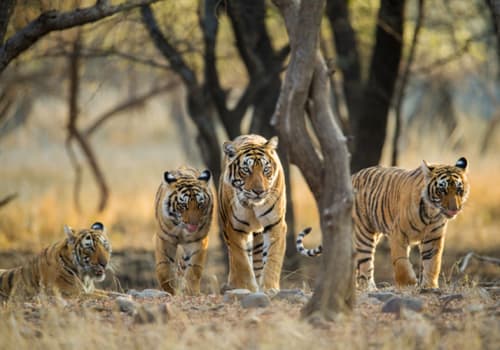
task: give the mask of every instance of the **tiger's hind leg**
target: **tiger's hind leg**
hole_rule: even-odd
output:
[[[163,239],[156,235],[155,255],[156,269],[156,274],[157,280],[161,288],[166,291],[172,294],[175,294],[176,261],[177,245]]]
[[[200,294],[200,285],[202,274],[205,264],[207,254],[208,244],[208,235],[201,240],[197,242],[190,243],[183,246],[184,252],[183,259],[187,265],[187,269],[185,274],[186,284],[186,293],[190,295],[195,295]]]
[[[359,289],[373,290],[377,289],[374,279],[374,262],[376,246],[382,235],[378,233],[375,234],[362,231],[358,226],[355,226],[354,231],[355,262],[356,266],[357,285]]]

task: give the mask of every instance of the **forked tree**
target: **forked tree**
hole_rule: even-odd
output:
[[[319,31],[325,0],[296,1],[292,0],[274,0],[285,21],[291,47],[291,56],[273,121],[280,133],[282,145],[288,151],[291,162],[299,167],[313,194],[319,208],[321,230],[323,234],[323,254],[313,296],[303,310],[303,317],[318,314],[326,319],[332,319],[336,313],[350,311],[354,301],[353,255],[351,237],[352,227],[351,212],[353,201],[349,167],[349,157],[346,140],[335,120],[329,98],[329,73],[319,47]]]

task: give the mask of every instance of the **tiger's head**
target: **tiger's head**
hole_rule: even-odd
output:
[[[282,168],[277,155],[276,150],[278,143],[278,138],[275,136],[268,140],[263,137],[256,135],[242,135],[231,141],[226,141],[223,146],[225,157],[225,166],[226,172],[223,180],[235,189],[239,202],[251,206],[262,204],[271,193],[275,183]]]
[[[67,226],[63,227],[67,237],[67,242],[72,252],[72,260],[77,269],[79,276],[85,279],[89,278],[98,282],[104,280],[105,276],[105,271],[109,263],[111,255],[111,246],[107,238],[103,224],[99,222],[95,222],[90,229],[84,229],[77,232]]]
[[[175,225],[185,228],[188,232],[192,233],[196,232],[207,224],[211,218],[213,207],[212,203],[213,199],[209,184],[211,173],[209,170],[200,171],[190,168],[181,168],[174,171],[168,171],[164,173],[164,180],[167,187],[166,197],[163,203],[164,214],[172,220]]]
[[[450,219],[455,217],[459,213],[468,197],[470,185],[467,176],[468,163],[465,158],[461,157],[454,166],[430,164],[424,161],[421,167],[425,177],[426,183],[423,195],[433,206],[441,210],[441,213]]]

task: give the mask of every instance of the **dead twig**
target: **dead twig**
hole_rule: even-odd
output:
[[[487,256],[479,255],[473,252],[470,252],[464,257],[459,265],[459,273],[463,273],[468,266],[471,259],[472,258],[474,258],[479,261],[484,262],[490,263],[495,265],[500,266],[500,259],[498,258],[491,257]]]
[[[16,193],[14,193],[7,196],[2,199],[0,199],[0,208],[7,205],[8,204],[16,198],[18,197],[18,194]]]

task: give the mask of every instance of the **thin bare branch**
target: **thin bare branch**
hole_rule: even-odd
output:
[[[153,88],[149,91],[143,94],[136,96],[132,98],[128,98],[124,101],[118,104],[98,117],[96,119],[83,133],[86,138],[90,136],[107,121],[112,117],[117,115],[122,112],[134,107],[142,105],[149,99],[153,97],[171,90],[178,86],[178,82],[174,81],[175,82],[170,82],[161,86]]]
[[[18,195],[17,193],[13,193],[9,195],[8,195],[0,200],[0,208],[4,206],[5,206],[18,197]]]
[[[69,110],[69,120],[67,128],[68,132],[68,136],[66,144],[71,159],[70,142],[74,138],[82,150],[91,168],[100,191],[100,200],[98,206],[98,210],[101,211],[105,209],[109,195],[109,191],[102,171],[98,164],[92,148],[80,131],[77,126],[77,119],[79,114],[78,107],[79,81],[80,37],[75,40],[73,54],[69,57],[70,77]],[[76,167],[77,178],[76,185],[80,181],[78,177],[79,169],[80,168]],[[79,192],[79,186],[74,188]],[[73,161],[74,165],[79,163]]]
[[[132,0],[121,4],[113,6],[108,6],[100,2],[93,6],[85,8],[79,8],[71,11],[61,12],[53,10],[42,13],[40,16],[31,22],[8,39],[0,48],[0,73],[3,72],[10,62],[48,33],[66,29],[97,21],[103,18],[144,5],[164,0]]]
[[[195,73],[187,64],[182,57],[182,56],[163,34],[160,29],[152,10],[151,10],[150,6],[141,6],[141,12],[143,23],[150,35],[156,47],[170,63],[172,69],[176,71],[187,85],[192,87],[198,85]]]

